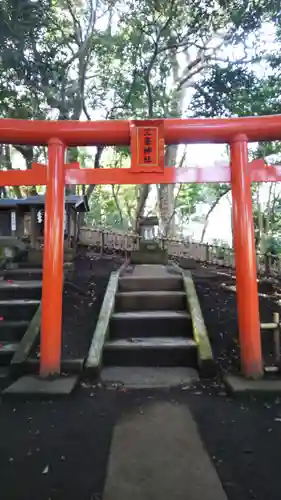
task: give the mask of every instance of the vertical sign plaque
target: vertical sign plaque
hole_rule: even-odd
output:
[[[130,130],[131,136],[131,150],[132,156],[131,169],[135,172],[141,173],[163,172],[164,168],[164,125],[163,120],[135,120],[131,122]]]
[[[15,234],[16,230],[16,212],[12,211],[11,214],[11,230],[12,234]]]

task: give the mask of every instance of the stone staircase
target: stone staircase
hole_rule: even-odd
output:
[[[5,269],[1,269],[0,275],[0,367],[9,366],[11,362],[16,363],[24,362],[30,352],[26,352],[27,348],[31,350],[34,342],[38,340],[39,336],[41,319],[41,309],[39,310],[42,293],[42,267],[37,264],[33,264],[29,262],[12,262]],[[65,263],[64,268],[65,274],[72,271],[72,263]]]
[[[109,323],[109,333],[105,342],[103,352],[103,366],[111,366],[192,367],[197,367],[197,345],[193,338],[192,322],[187,307],[187,299],[184,291],[182,275],[175,272],[172,266],[152,265],[137,265],[119,278],[118,288],[115,298],[115,307]]]
[[[31,321],[40,305],[42,290],[42,269],[35,267],[30,267],[25,263],[21,262],[13,265],[12,267],[1,270],[0,293],[0,365],[5,366],[9,365],[21,342],[28,328]]]

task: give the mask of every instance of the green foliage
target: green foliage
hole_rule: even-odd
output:
[[[268,239],[267,243],[267,247],[266,252],[274,256],[281,255],[281,239],[280,235],[278,236],[270,236]]]
[[[136,207],[136,190],[135,186],[97,186],[94,191],[93,195],[90,200],[90,213],[87,215],[86,220],[89,225],[96,226],[115,227],[124,230],[133,229],[135,211]]]
[[[218,116],[238,116],[259,115],[281,113],[281,102],[279,89],[280,83],[279,77],[274,76],[270,76],[265,79],[259,79],[251,69],[246,65],[237,66],[229,65],[223,68],[217,65],[210,69],[209,75],[196,87],[196,91],[192,103],[192,108],[195,115],[211,117]]]
[[[2,117],[37,119],[142,118],[164,116],[242,116],[250,114],[270,114],[281,112],[280,87],[280,60],[279,49],[270,54],[266,48],[255,48],[248,61],[249,52],[241,61],[222,60],[225,49],[247,43],[250,37],[257,36],[263,22],[272,20],[276,27],[276,41],[281,39],[280,1],[274,0],[176,0],[102,0],[96,3],[91,0],[2,0],[0,8],[0,112]],[[88,217],[92,224],[114,225],[124,228],[133,228],[138,211],[139,191],[132,186],[90,186],[87,191],[93,193],[90,200],[91,212]],[[175,210],[182,220],[187,221],[195,213],[198,203],[207,202],[212,208],[230,188],[224,185],[184,185],[176,198]],[[111,166],[122,168],[128,167],[130,155],[129,148],[120,148],[115,151],[98,147],[95,151],[73,148],[69,152],[70,160],[80,161],[82,168],[89,166],[97,168]],[[45,150],[18,146],[29,168],[33,157],[44,159]],[[280,143],[259,145],[253,156],[259,157],[280,153]],[[257,78],[256,65],[264,60],[270,69],[266,78]],[[195,92],[188,109],[184,112],[185,90],[194,88]],[[277,216],[271,215],[272,227],[277,227]]]
[[[176,212],[182,222],[189,222],[191,216],[195,213],[197,205],[204,200],[204,194],[201,186],[197,184],[185,184],[181,186],[178,196],[176,200]]]

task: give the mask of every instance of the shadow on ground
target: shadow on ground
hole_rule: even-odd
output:
[[[190,390],[160,392],[150,391],[126,392],[93,387],[91,383],[84,382],[81,387],[73,397],[65,400],[40,402],[30,401],[6,401],[1,403],[0,424],[0,467],[1,497],[10,500],[35,500],[39,498],[43,500],[101,500],[103,490],[110,443],[115,422],[122,414],[137,410],[142,413],[145,405],[150,404],[157,400],[167,400],[175,404],[188,405],[194,416],[204,443],[215,465],[229,500],[266,500],[280,500],[279,466],[281,459],[281,449],[279,445],[281,428],[281,406],[278,400],[270,402],[254,401],[242,403],[228,398],[220,387],[212,387],[202,384]],[[163,428],[163,433],[169,431]]]
[[[134,392],[97,387],[93,382],[84,381],[73,396],[67,399],[51,401],[0,400],[0,472],[1,498],[12,500],[101,500],[111,439],[115,423],[120,415],[135,410],[142,412],[145,405],[157,400],[168,400],[175,404],[188,405],[195,418],[204,443],[216,467],[229,500],[280,500],[281,494],[279,471],[281,460],[281,407],[279,398],[269,401],[240,401],[228,398],[219,381],[208,383],[203,381],[191,389],[161,392],[141,391]],[[68,290],[64,299],[64,356],[83,357],[88,348],[110,272],[119,267],[121,261],[110,256],[101,259],[94,255],[85,253],[79,256],[77,268],[73,283],[90,294],[84,296],[73,290]],[[217,361],[223,369],[234,370],[238,368],[238,354],[235,292],[221,287],[222,283],[233,287],[233,279],[214,270],[212,280],[203,269],[195,279],[198,292],[207,326],[210,333]],[[278,310],[278,284],[266,291],[266,297],[261,297],[261,313],[263,321],[270,321],[274,311]]]
[[[236,372],[240,370],[239,353],[239,345],[236,300],[236,289],[235,276],[227,270],[217,269],[199,268],[193,271],[193,275],[204,318],[211,341],[213,350],[218,366],[225,371]],[[278,311],[281,315],[281,305],[280,282],[276,280],[263,278],[258,281],[260,317],[262,323],[269,323],[273,321],[273,313]],[[274,364],[273,353],[273,338],[272,331],[264,331],[262,334],[262,344],[264,360],[267,365]]]

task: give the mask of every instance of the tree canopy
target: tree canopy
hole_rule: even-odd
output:
[[[281,41],[281,0],[275,0],[91,0],[2,0],[0,7],[0,107],[1,117],[36,119],[73,119],[77,120],[130,118],[239,116],[281,113],[280,91],[281,71],[280,45]],[[229,185],[202,186],[198,185],[162,186],[153,187],[115,186],[111,187],[87,186],[86,191],[90,198],[91,210],[88,223],[113,225],[127,229],[136,229],[138,219],[145,211],[160,214],[162,233],[177,233],[190,223],[199,203],[207,203],[206,218],[229,191]],[[130,160],[129,148],[106,148],[101,145],[96,148],[72,148],[68,153],[71,160],[78,160],[82,166],[97,168],[109,166],[127,167]],[[13,168],[23,161],[29,169],[33,160],[46,161],[45,148],[2,145],[0,149],[0,168]],[[255,211],[264,213],[269,220],[266,231],[279,231],[280,222],[277,216],[257,199],[259,189],[253,186]],[[165,157],[166,165],[188,165],[188,149],[182,154],[182,148],[168,146]],[[251,152],[253,156],[279,158],[280,143],[257,144]],[[279,206],[279,190],[272,188],[269,202]],[[256,225],[261,225],[261,216],[256,216]],[[16,196],[22,195],[22,190],[16,189]]]

